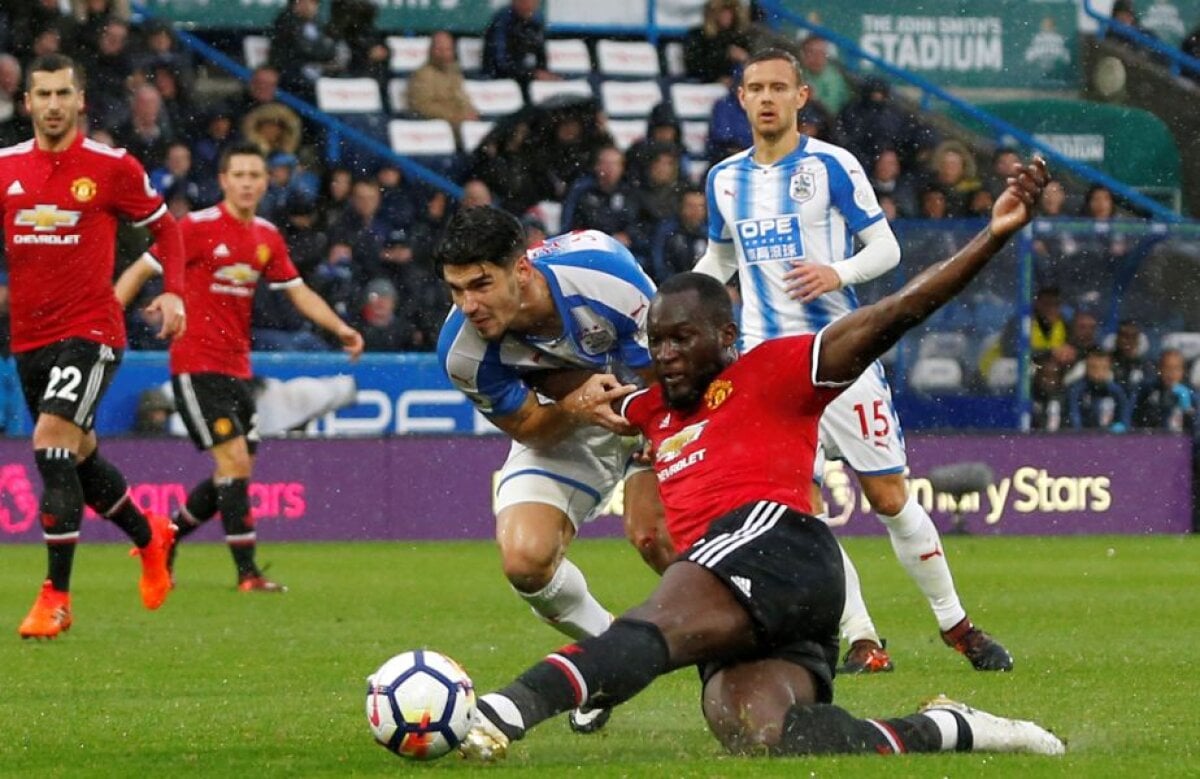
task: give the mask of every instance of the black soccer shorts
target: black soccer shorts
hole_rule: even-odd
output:
[[[93,428],[96,409],[113,378],[122,356],[122,350],[81,338],[70,338],[15,355],[16,366],[27,406],[35,421],[40,414],[50,414],[71,421],[86,432]]]
[[[760,647],[758,655],[741,657],[737,661],[776,658],[795,663],[811,671],[817,680],[819,702],[832,701],[832,682],[839,649],[839,625],[845,599],[844,569],[838,544],[825,523],[772,501],[761,501],[741,507],[714,521],[705,534],[678,558],[701,565],[722,580],[752,617]],[[699,669],[704,683],[729,662],[706,663]]]
[[[254,454],[260,439],[257,427],[257,412],[251,382],[234,376],[216,373],[185,373],[172,376],[176,409],[180,414],[191,439],[198,449],[207,450],[216,445],[245,436],[250,454]]]

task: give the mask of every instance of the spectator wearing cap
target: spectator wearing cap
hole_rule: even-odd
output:
[[[274,152],[267,159],[268,188],[258,207],[258,215],[276,224],[282,222],[286,214],[286,203],[290,193],[299,189],[294,180],[294,174],[299,162],[296,155],[286,152]]]
[[[447,31],[437,31],[431,37],[427,62],[410,76],[408,82],[408,101],[409,109],[420,116],[429,119],[443,119],[451,123],[457,133],[463,121],[479,119],[479,115],[472,104],[465,90],[463,73],[457,61],[453,36]]]
[[[390,232],[384,242],[380,257],[382,269],[376,280],[385,280],[397,290],[402,305],[398,309],[400,318],[412,329],[406,348],[421,350],[432,349],[436,343],[436,336],[441,321],[445,316],[448,304],[443,285],[433,271],[430,263],[418,260],[413,248],[413,236],[405,228],[396,228]]]
[[[302,190],[293,190],[288,195],[285,206],[285,217],[278,225],[283,236],[293,263],[309,286],[316,287],[315,276],[317,268],[328,254],[329,240],[325,231],[320,229],[317,197]]]
[[[656,284],[660,284],[672,275],[691,270],[707,246],[707,205],[704,190],[694,187],[683,190],[677,212],[672,218],[665,220],[659,224],[652,243],[651,261],[647,270]]]
[[[860,160],[874,159],[886,148],[892,148],[898,153],[903,168],[913,169],[917,162],[933,145],[934,133],[928,128],[919,123],[914,115],[895,106],[890,98],[890,85],[880,77],[869,77],[862,80],[858,98],[847,104],[838,115],[836,132],[843,141],[843,145]]]
[[[363,303],[354,326],[363,335],[365,352],[393,352],[408,351],[414,348],[415,329],[412,324],[397,314],[398,292],[390,280],[379,278],[369,282],[366,287]]]
[[[199,118],[200,134],[191,144],[194,176],[201,187],[205,202],[216,202],[219,198],[219,190],[217,180],[220,156],[227,147],[239,140],[233,124],[234,114],[228,105],[222,102],[217,102],[209,107]]]
[[[562,224],[565,230],[596,229],[609,234],[628,247],[632,245],[636,231],[636,211],[633,191],[624,180],[624,156],[616,146],[607,146],[600,149],[596,156],[592,175],[583,177],[573,186],[565,201],[562,213]]]
[[[626,168],[625,177],[632,187],[637,187],[647,180],[652,156],[664,145],[674,148],[680,161],[682,175],[682,164],[687,152],[682,141],[682,125],[677,115],[669,102],[663,101],[652,109],[648,118],[646,135],[631,145],[625,152]]]
[[[527,248],[531,248],[539,245],[545,241],[549,234],[545,223],[533,213],[526,213],[520,221],[525,233],[525,243]]]

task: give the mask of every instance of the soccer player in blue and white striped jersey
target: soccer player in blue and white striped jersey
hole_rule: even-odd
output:
[[[851,285],[875,278],[899,264],[900,250],[860,163],[846,149],[798,134],[796,116],[809,97],[797,60],[784,50],[766,49],[747,60],[739,95],[750,122],[755,145],[716,164],[708,173],[709,244],[695,269],[725,281],[738,273],[743,301],[741,331],[745,350],[777,336],[816,332],[859,306]],[[1011,670],[1012,658],[998,642],[972,624],[959,600],[937,530],[928,514],[907,490],[905,443],[882,366],[877,361],[825,411],[820,424],[820,443],[826,457],[845,459],[858,476],[864,493],[887,528],[897,557],[929,600],[945,642],[965,655],[978,670]],[[841,629],[851,645],[842,672],[887,671],[893,667],[863,602],[856,572],[846,557],[847,601]]]
[[[632,541],[651,565],[660,571],[673,554],[665,535],[658,532],[662,514],[653,471],[632,461],[640,439],[618,436],[596,425],[587,408],[587,389],[579,386],[591,374],[611,374],[645,383],[654,380],[644,326],[654,286],[627,249],[612,237],[597,231],[577,231],[552,238],[526,251],[522,228],[515,218],[495,208],[472,208],[454,215],[435,254],[454,304],[439,337],[439,359],[451,382],[469,397],[480,412],[514,440],[509,456],[501,469],[495,495],[497,534],[504,571],[513,587],[541,618],[574,640],[604,632],[613,617],[591,594],[581,571],[564,556],[581,525],[600,514],[616,485],[625,482],[626,526]],[[586,719],[595,712],[575,712],[572,727],[589,732],[604,723]],[[610,409],[598,414],[609,421],[620,420]]]

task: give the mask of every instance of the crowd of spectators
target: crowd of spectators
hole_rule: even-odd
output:
[[[240,139],[252,140],[267,154],[270,183],[261,214],[278,226],[305,281],[365,333],[368,351],[432,350],[448,303],[431,262],[433,244],[454,208],[491,203],[521,216],[533,241],[546,234],[544,201],[558,202],[560,230],[599,228],[626,244],[656,282],[690,267],[705,247],[707,219],[702,170],[684,146],[683,125],[668,101],[649,112],[646,135],[622,152],[609,131],[596,100],[557,100],[503,117],[452,172],[466,193],[460,203],[389,166],[367,171],[325,164],[321,133],[276,98],[280,89],[311,99],[321,75],[365,76],[386,82],[389,51],[373,22],[378,8],[369,0],[331,0],[327,22],[320,22],[320,0],[288,0],[269,32],[270,54],[239,93],[214,102],[196,100],[196,64],[165,23],[132,24],[123,0],[81,0],[66,14],[56,0],[0,0],[0,143],[11,144],[31,136],[22,101],[22,66],[38,54],[59,50],[79,59],[88,74],[87,133],[138,155],[176,216],[218,202],[217,165],[222,149]],[[750,145],[749,125],[735,95],[743,61],[759,46],[784,44],[797,54],[812,95],[799,120],[804,133],[847,147],[862,163],[889,220],[984,217],[1019,157],[1013,149],[998,149],[987,164],[957,138],[945,138],[892,95],[889,83],[881,78],[849,79],[826,41],[818,37],[784,41],[754,22],[743,0],[707,0],[702,23],[682,40],[685,79],[730,87],[712,111],[705,162],[711,163]],[[559,78],[547,69],[545,29],[537,0],[515,0],[495,13],[483,36],[483,76],[529,82]],[[418,116],[447,119],[456,127],[479,117],[466,92],[452,34],[432,33],[427,63],[408,77],[408,109]],[[261,350],[321,350],[333,348],[280,295],[263,288],[254,301],[254,348]],[[1128,402],[1088,401],[1100,392],[1079,395],[1076,414],[1065,388],[1058,425],[1087,424],[1085,406],[1109,427],[1152,418],[1135,410],[1140,391],[1160,374],[1143,366],[1137,382],[1115,381]],[[1104,221],[1119,215],[1112,193],[1098,187],[1079,197],[1053,181],[1039,205],[1047,216],[1077,214]],[[1043,267],[1088,252],[1120,257],[1120,240],[1093,244],[1068,236],[1041,237],[1034,246]],[[1088,364],[1091,345],[1079,342],[1070,360],[1039,358],[1038,383],[1067,385]],[[135,305],[129,311],[131,348],[165,349]],[[1063,347],[1075,329],[1085,330],[1087,315],[1080,309],[1068,325],[1046,320]],[[137,237],[122,233],[122,258],[130,262],[144,247]],[[1169,424],[1193,424],[1195,403],[1183,415],[1161,414]],[[1172,389],[1145,403],[1183,397]],[[1090,290],[1068,290],[1082,300]]]

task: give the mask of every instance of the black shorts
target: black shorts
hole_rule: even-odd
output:
[[[705,684],[719,669],[742,661],[775,658],[795,663],[811,671],[817,680],[818,701],[832,702],[832,682],[839,649],[839,625],[845,601],[845,582],[841,553],[834,537],[824,522],[774,502],[762,501],[741,507],[715,521],[703,537],[677,558],[701,565],[722,580],[751,615],[760,647],[755,654],[730,660],[703,664],[699,671]]]
[[[96,408],[112,380],[122,357],[122,350],[80,338],[70,338],[15,355],[16,366],[27,406],[35,421],[40,414],[51,414],[72,422],[86,432],[93,428]]]
[[[176,408],[182,418],[191,439],[198,449],[207,450],[216,445],[244,436],[251,454],[255,453],[259,439],[256,407],[251,382],[237,377],[215,373],[184,374],[173,375],[172,380]]]

